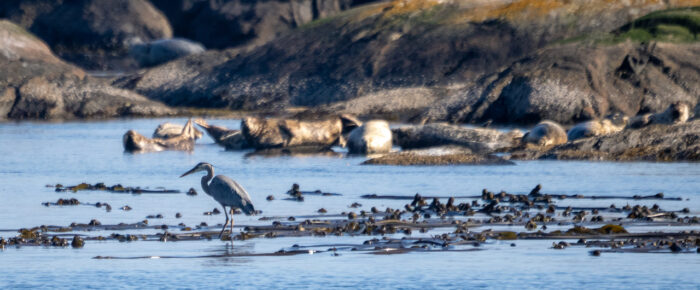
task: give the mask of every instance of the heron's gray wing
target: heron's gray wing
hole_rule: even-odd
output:
[[[209,185],[210,194],[211,194],[213,198],[223,204],[223,205],[241,209],[246,214],[254,214],[255,210],[249,195],[247,191],[239,184],[235,181],[223,175],[216,175]]]

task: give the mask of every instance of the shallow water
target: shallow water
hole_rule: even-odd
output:
[[[46,225],[68,226],[71,222],[86,223],[95,218],[104,224],[139,222],[149,215],[162,214],[164,219],[150,220],[150,224],[179,224],[196,225],[204,221],[213,226],[224,221],[223,215],[202,215],[219,205],[200,190],[199,176],[177,177],[202,160],[212,163],[217,173],[226,175],[238,181],[250,192],[255,206],[266,216],[314,215],[322,207],[333,213],[402,206],[406,201],[360,199],[360,195],[372,193],[391,195],[478,195],[484,187],[496,192],[525,193],[540,182],[545,193],[597,195],[652,195],[662,191],[668,197],[684,197],[685,201],[640,201],[633,204],[658,204],[666,210],[678,210],[688,206],[695,215],[700,209],[700,163],[622,163],[541,161],[519,162],[514,166],[399,167],[387,166],[362,166],[363,157],[271,157],[247,156],[247,152],[226,152],[205,135],[193,153],[165,152],[146,154],[123,154],[121,135],[132,128],[147,136],[165,119],[93,122],[47,123],[0,123],[0,237],[15,236],[17,232],[1,230]],[[345,251],[339,257],[327,252],[291,256],[190,258],[229,253],[269,253],[298,244],[303,246],[339,243],[360,243],[371,238],[367,236],[343,237],[263,238],[235,242],[233,251],[223,241],[159,242],[137,242],[129,243],[88,241],[83,249],[34,247],[10,248],[0,251],[0,287],[125,287],[174,288],[208,287],[267,288],[333,288],[348,287],[387,288],[465,288],[469,287],[510,288],[578,288],[582,287],[613,288],[637,286],[643,288],[697,288],[700,282],[696,267],[700,266],[700,254],[606,254],[600,257],[589,256],[586,248],[551,249],[551,241],[518,240],[515,247],[509,247],[510,242],[487,242],[476,252],[427,252],[385,256]],[[83,182],[186,190],[193,186],[200,194],[196,196],[181,194],[117,194],[98,191],[56,192],[46,184],[74,185]],[[293,183],[299,183],[302,189],[339,193],[343,196],[307,196],[304,202],[282,200]],[[75,198],[85,203],[107,202],[114,208],[111,212],[88,206],[43,207],[42,202],[54,202],[60,198]],[[235,215],[237,233],[245,225],[268,225],[271,221],[258,221],[259,216]],[[94,256],[138,257],[143,256],[161,256],[175,258],[99,260]],[[237,120],[211,120],[213,124],[237,128]],[[610,200],[586,200],[585,205],[610,206]],[[581,200],[562,200],[558,205],[581,204]],[[362,208],[347,208],[353,202],[362,203]],[[124,205],[132,206],[132,211],[119,210]],[[275,201],[265,201],[267,195],[275,195]],[[185,119],[166,119],[183,124]],[[617,200],[618,208],[627,202]]]

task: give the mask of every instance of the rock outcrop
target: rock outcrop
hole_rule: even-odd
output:
[[[686,2],[578,0],[570,1],[535,1],[531,0],[479,1],[456,0],[452,1],[413,0],[367,5],[304,25],[255,49],[234,49],[185,58],[151,70],[120,79],[114,83],[171,105],[252,110],[273,110],[295,106],[327,107],[368,116],[391,113],[393,106],[401,109],[396,119],[423,121],[536,123],[546,118],[566,124],[604,116],[615,109],[629,115],[661,110],[670,102],[680,100],[696,102],[697,90],[697,44],[660,44],[654,50],[632,43],[604,43],[590,44],[568,40],[574,37],[618,30],[631,20],[653,11],[694,4]],[[429,97],[401,98],[401,91]],[[638,60],[649,64],[627,68],[627,64]],[[558,44],[566,39],[570,44]]]
[[[546,119],[568,124],[604,117],[610,113],[619,112],[629,116],[640,114],[661,112],[674,102],[684,102],[694,107],[700,99],[700,43],[655,43],[650,45],[628,42],[611,45],[591,44],[577,42],[542,49],[528,57],[516,62],[500,72],[483,78],[470,89],[439,104],[424,112],[422,118],[426,120],[440,120],[445,119],[455,122],[479,122],[489,120],[499,123],[535,123]]]
[[[12,0],[0,1],[0,18],[6,18],[30,31],[46,42],[60,57],[88,69],[99,69],[128,66],[128,61],[124,57],[127,53],[128,43],[132,41],[148,41],[172,37],[172,30],[165,16],[146,0],[112,0],[108,1],[90,0],[59,1],[53,0],[36,0],[32,1]]]
[[[98,80],[88,77],[84,71],[62,61],[54,55],[46,44],[22,28],[8,21],[0,20],[0,92],[0,119],[64,119],[87,118],[105,118],[127,116],[160,116],[172,114],[176,112],[159,103],[147,99],[133,92],[113,87]]]
[[[310,1],[296,0],[276,0],[256,1],[234,0],[215,1],[201,0],[151,0],[152,3],[166,15],[172,24],[176,36],[188,38],[203,43],[206,47],[219,49],[244,45],[257,45],[267,42],[292,29],[301,26],[314,20],[330,16],[349,8],[356,2],[372,2],[370,1],[336,0],[314,0]]]

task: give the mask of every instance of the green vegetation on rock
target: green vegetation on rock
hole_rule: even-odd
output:
[[[620,28],[615,34],[614,39],[618,41],[628,39],[640,42],[658,41],[677,42],[689,42],[698,41],[698,32],[700,32],[700,7],[694,7],[692,8],[672,9],[653,12],[634,21]]]
[[[563,44],[588,41],[601,44],[615,44],[626,41],[631,41],[641,43],[654,41],[680,43],[695,42],[699,40],[698,35],[700,31],[700,7],[694,7],[690,8],[678,8],[652,12],[629,23],[610,33],[600,33],[588,34],[570,38],[557,42],[559,44]]]

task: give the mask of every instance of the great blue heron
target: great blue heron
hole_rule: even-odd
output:
[[[214,170],[212,165],[202,161],[193,168],[179,177],[182,177],[200,171],[206,171],[207,175],[203,176],[201,180],[201,185],[204,191],[221,204],[226,215],[226,221],[220,233],[219,237],[221,237],[229,221],[229,217],[226,209],[227,205],[231,210],[233,216],[233,211],[237,208],[242,210],[247,215],[255,214],[255,210],[249,195],[245,189],[235,181],[224,175],[218,175],[214,177]],[[231,233],[233,233],[233,217],[231,217]]]

